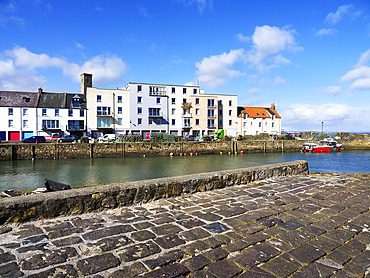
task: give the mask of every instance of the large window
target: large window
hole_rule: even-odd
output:
[[[154,117],[152,116],[156,117],[159,117],[161,114],[161,109],[159,108],[149,108],[149,117]]]
[[[46,129],[59,129],[59,120],[43,120],[42,123],[42,127]]]
[[[97,107],[97,116],[110,116],[111,114],[110,107]]]
[[[210,107],[215,107],[215,100],[213,99],[208,99],[207,102],[207,106]]]
[[[98,118],[97,125],[98,128],[110,128],[111,126],[111,118]]]
[[[208,119],[207,122],[207,127],[210,128],[214,128],[215,127],[215,123],[214,119]]]
[[[211,109],[207,109],[207,116],[209,117],[213,117],[211,118],[215,117],[215,110]]]
[[[68,120],[68,130],[84,130],[84,121],[76,120]]]

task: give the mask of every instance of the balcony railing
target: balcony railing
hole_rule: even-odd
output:
[[[163,113],[159,112],[161,113],[149,113],[149,116],[147,117],[152,118],[163,118],[164,117]]]
[[[85,130],[85,129],[84,125],[68,125],[67,128],[67,130],[74,131],[81,131]]]
[[[192,113],[186,113],[181,115],[183,116],[181,117],[186,118],[192,118]]]
[[[97,117],[112,117],[112,116],[111,112],[103,111],[97,111]]]

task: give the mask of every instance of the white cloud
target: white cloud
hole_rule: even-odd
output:
[[[291,62],[279,53],[286,50],[300,50],[303,48],[297,47],[294,36],[295,32],[296,31],[283,28],[273,27],[266,25],[263,26],[257,26],[253,35],[252,38],[253,47],[252,48],[248,55],[248,60],[258,69],[262,71],[267,68],[275,67],[279,64],[287,64]],[[272,60],[268,66],[265,64],[267,59],[272,58]]]
[[[329,86],[325,87],[322,87],[318,89],[324,93],[324,94],[335,95],[339,94],[339,93],[341,89],[341,87],[339,86]]]
[[[13,49],[5,51],[3,56],[0,60],[0,89],[13,90],[11,89],[24,90],[34,90],[42,84],[48,83],[47,79],[41,75],[40,70],[55,68],[63,71],[63,75],[76,82],[80,82],[80,73],[87,72],[94,74],[94,82],[104,84],[111,81],[118,81],[123,73],[127,70],[126,64],[119,58],[115,56],[108,57],[102,56],[96,56],[81,65],[71,63],[60,57],[52,57],[46,54],[35,54],[23,47],[16,46]],[[20,80],[27,81],[24,85]]]
[[[317,31],[315,35],[318,36],[323,36],[332,35],[338,32],[337,31],[337,30],[333,28],[322,28],[324,29],[319,29],[321,30]]]
[[[201,62],[196,62],[197,71],[196,74],[197,75],[196,79],[198,79],[203,86],[210,88],[218,88],[224,86],[228,80],[235,78],[246,75],[239,71],[231,69],[236,62],[244,60],[244,53],[243,49],[238,49],[236,50],[232,50],[228,53],[225,53],[204,58]],[[193,81],[186,84],[197,84]]]
[[[280,76],[276,76],[274,79],[274,84],[277,85],[287,84],[288,83],[286,79],[285,79]]]
[[[331,12],[328,14],[325,20],[325,22],[326,22],[333,25],[337,23],[341,20],[342,20],[345,15],[349,13],[354,8],[352,4],[347,5],[339,6],[336,12],[335,13]]]
[[[75,44],[76,48],[81,49],[86,49],[84,48],[86,47],[81,44],[77,42],[75,42]]]
[[[370,90],[370,67],[368,66],[367,65],[370,59],[370,49],[361,55],[361,56],[358,62],[355,66],[353,70],[350,71],[341,77],[340,81],[343,82],[351,81],[350,89],[353,90]]]
[[[330,131],[338,131],[338,129],[345,131],[364,131],[369,130],[370,126],[370,114],[369,116],[370,107],[353,107],[345,104],[327,103],[319,105],[301,104],[293,104],[287,107],[281,107],[278,111],[282,118],[282,124],[284,129],[289,130],[295,130],[300,131],[304,130],[321,131],[321,123],[324,122],[324,127]],[[361,117],[357,116],[361,114]]]
[[[189,6],[195,4],[197,5],[199,13],[202,15],[207,6],[212,9],[214,0],[177,0],[180,2],[184,3],[185,6]]]
[[[261,90],[258,88],[251,88],[253,89],[249,89],[248,92],[250,94],[259,94]]]
[[[240,33],[239,32],[236,36],[237,39],[242,42],[248,42],[246,43],[250,42],[251,38],[248,36],[244,36],[244,35]]]

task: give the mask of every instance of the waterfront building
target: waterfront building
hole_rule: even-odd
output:
[[[18,141],[36,135],[44,136],[48,139],[51,139],[53,133],[59,133],[63,135],[73,134],[81,136],[86,134],[86,104],[85,95],[64,93],[53,93],[43,92],[41,88],[37,92],[24,92],[0,91],[0,116],[3,120],[0,123],[0,139],[6,141]]]
[[[236,136],[237,126],[237,96],[205,94],[198,86],[157,84],[129,82],[124,89],[100,89],[92,87],[92,74],[82,73],[81,78],[81,93],[86,92],[88,119],[88,134],[95,138],[107,134],[141,135],[145,138],[150,138],[150,133],[163,132],[178,136],[197,135],[214,135],[217,129],[226,129],[230,135]]]
[[[272,104],[271,107],[238,107],[238,135],[257,135],[263,133],[274,135],[281,135],[281,119],[280,115],[276,112],[275,108],[275,104]]]

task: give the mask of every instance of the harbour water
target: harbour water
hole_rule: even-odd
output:
[[[0,192],[8,189],[21,190],[33,189],[44,186],[44,179],[47,178],[75,186],[79,186],[121,182],[184,175],[197,173],[241,168],[298,160],[308,160],[310,172],[366,173],[370,173],[370,151],[344,151],[337,153],[319,153],[315,154],[289,153],[257,153],[240,155],[203,155],[182,157],[178,156],[172,157],[167,156],[159,157],[118,158],[86,159],[42,160],[0,161]]]

